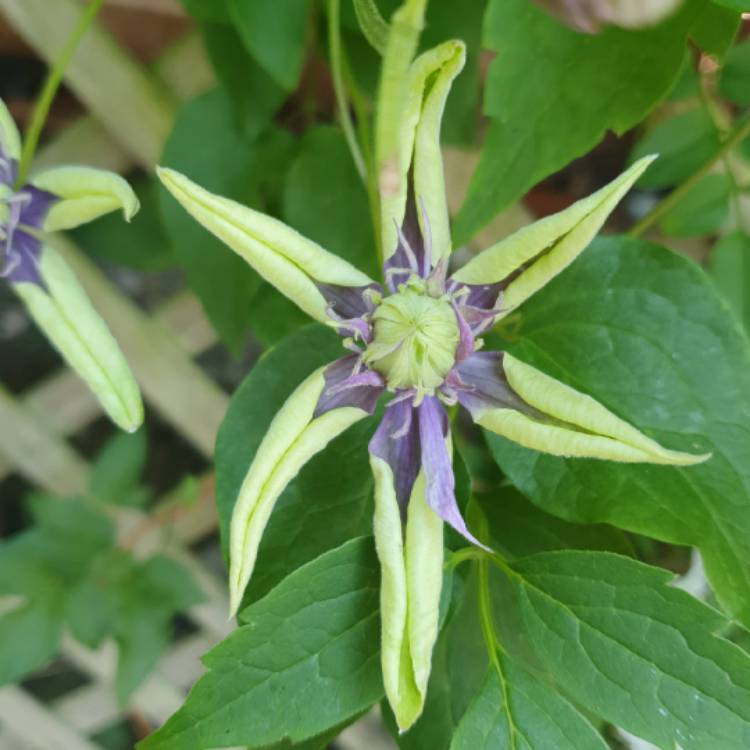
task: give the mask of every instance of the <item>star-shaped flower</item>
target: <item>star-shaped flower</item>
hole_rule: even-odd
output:
[[[443,521],[477,545],[456,503],[447,407],[458,403],[481,426],[529,448],[561,456],[686,465],[706,459],[665,449],[594,400],[503,352],[483,352],[480,336],[570,264],[590,242],[615,206],[652,159],[642,159],[612,183],[560,213],[525,228],[474,257],[462,268],[449,275],[450,234],[439,147],[439,124],[451,81],[463,65],[464,45],[450,41],[421,55],[410,67],[409,97],[399,129],[398,151],[381,166],[383,281],[377,282],[277,220],[208,192],[173,170],[158,171],[167,189],[192,215],[314,319],[336,328],[349,353],[309,376],[289,398],[274,419],[252,462],[237,499],[230,530],[230,584],[232,612],[237,611],[254,566],[260,539],[277,498],[302,465],[350,425],[373,413],[379,400],[385,400],[384,416],[368,445],[375,482],[375,540],[381,564],[382,665],[386,692],[401,730],[411,727],[423,708],[437,628],[443,559]]]
[[[85,380],[111,418],[123,429],[133,431],[142,423],[143,408],[139,390],[127,364],[106,325],[94,309],[73,273],[59,254],[51,246],[45,233],[73,228],[119,208],[128,220],[138,211],[139,203],[127,182],[116,174],[86,167],[66,166],[49,169],[36,174],[27,184],[17,185],[18,163],[21,153],[21,138],[14,122],[4,103],[0,100],[0,277],[8,283],[23,301],[33,319],[76,372]]]

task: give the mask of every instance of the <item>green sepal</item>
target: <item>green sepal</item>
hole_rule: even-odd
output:
[[[21,155],[21,138],[17,127],[4,101],[0,98],[0,145],[5,153],[5,157],[18,161]]]
[[[333,409],[318,417],[313,414],[325,384],[324,374],[326,367],[321,367],[304,380],[286,401],[274,418],[257,451],[240,489],[230,524],[230,566],[229,577],[231,614],[237,613],[242,601],[242,597],[253,571],[261,538],[276,501],[289,483],[312,457],[324,449],[330,441],[356,422],[368,416],[367,412],[356,407],[344,407]]]
[[[424,236],[428,230],[432,240],[432,257],[433,263],[450,252],[451,246],[449,219],[440,145],[440,127],[447,98],[453,81],[465,64],[465,46],[461,41],[451,40],[426,51],[413,62],[408,72],[406,101],[401,110],[396,150],[381,163],[380,193],[381,197],[381,228],[383,240],[383,254],[386,259],[395,252],[398,240],[397,229],[404,221],[409,190],[408,181],[412,175],[414,193],[420,209],[423,207],[429,222],[429,230],[425,227],[421,209],[418,214]]]
[[[32,186],[56,195],[59,199],[52,204],[46,216],[42,227],[44,231],[60,231],[74,228],[116,210],[121,209],[126,220],[130,221],[140,208],[138,199],[127,181],[115,173],[88,167],[76,166],[63,166],[43,171],[30,179]]]
[[[159,167],[157,173],[165,187],[196,220],[244,259],[255,271],[317,321],[330,325],[331,321],[326,311],[327,302],[317,287],[316,282],[352,287],[365,286],[373,283],[371,279],[352,265],[314,243],[280,221],[228,199],[212,194],[174,170]]]
[[[532,416],[510,408],[489,408],[473,416],[478,424],[525,447],[558,456],[597,458],[627,463],[648,463],[685,466],[703,462],[712,454],[695,455],[666,449],[614,414],[593,398],[570,387],[505,353],[502,366],[511,388],[530,406],[537,411],[539,416]]]
[[[401,514],[395,491],[393,474],[387,462],[371,454],[371,464],[375,480],[375,502],[374,531],[377,551],[381,566],[381,659],[385,692],[401,732],[408,730],[420,716],[424,707],[432,661],[432,654],[438,632],[443,560],[443,522],[427,505],[424,494],[424,476],[421,472],[413,487],[407,510],[406,530],[402,528]]]
[[[11,285],[25,304],[32,318],[68,363],[89,386],[110,418],[120,427],[129,432],[136,431],[143,421],[143,406],[138,386],[116,342],[105,323],[93,307],[84,290],[71,270],[60,255],[48,245],[42,245],[38,268],[43,285],[25,282]]]
[[[598,191],[556,214],[544,218],[524,228],[480,253],[453,275],[457,281],[469,284],[491,284],[502,281],[518,270],[523,269],[503,292],[500,299],[501,317],[509,314],[573,262],[594,238],[618,203],[656,156],[650,155],[639,160],[616,179]]]

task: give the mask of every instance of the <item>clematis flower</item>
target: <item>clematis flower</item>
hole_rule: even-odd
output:
[[[137,211],[140,204],[127,182],[116,174],[86,167],[63,166],[38,173],[26,184],[17,187],[18,162],[21,152],[21,139],[15,124],[4,103],[0,99],[0,275],[23,301],[33,319],[74,370],[84,379],[113,421],[125,430],[135,431],[143,420],[143,408],[139,390],[127,364],[107,326],[93,308],[80,284],[61,256],[50,245],[44,233],[73,228],[117,209],[122,209],[128,221]]]
[[[525,228],[474,257],[462,268],[449,274],[450,236],[439,144],[439,124],[451,82],[464,63],[464,46],[450,41],[418,57],[410,67],[408,93],[394,153],[382,155],[381,180],[383,277],[377,281],[277,220],[209,192],[173,170],[159,169],[161,181],[184,208],[315,320],[333,327],[341,336],[346,355],[309,375],[280,409],[256,453],[237,498],[230,529],[230,588],[232,613],[237,610],[253,570],[260,539],[278,497],[304,463],[355,422],[373,413],[379,401],[385,402],[383,416],[368,445],[375,482],[374,533],[381,566],[382,666],[386,693],[402,732],[412,725],[423,709],[437,629],[443,560],[443,523],[448,524],[473,544],[480,544],[467,527],[456,502],[447,406],[461,405],[480,426],[530,448],[556,455],[633,462],[686,465],[706,459],[666,449],[597,402],[505,352],[483,352],[481,335],[557,275],[584,250],[620,199],[652,160],[643,159],[606,187],[557,214]]]

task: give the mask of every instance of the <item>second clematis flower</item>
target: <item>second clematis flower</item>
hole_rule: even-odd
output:
[[[83,166],[62,166],[35,173],[28,182],[19,185],[19,161],[21,157],[21,136],[5,104],[0,99],[0,276],[22,300],[31,317],[68,363],[87,384],[111,419],[121,428],[130,432],[136,430],[143,421],[143,405],[137,384],[116,342],[103,320],[94,309],[79,282],[60,254],[52,247],[48,233],[74,228],[120,208],[129,221],[139,209],[139,202],[127,182],[114,173]]]
[[[277,498],[306,462],[352,424],[373,413],[380,399],[386,401],[383,418],[368,444],[375,481],[374,533],[381,566],[382,667],[386,694],[402,732],[412,726],[423,709],[436,637],[443,564],[443,523],[448,524],[473,544],[480,544],[467,527],[455,500],[448,407],[459,404],[483,427],[527,447],[556,455],[633,462],[686,465],[706,459],[666,449],[594,400],[504,352],[483,352],[481,335],[557,275],[585,249],[615,206],[652,159],[643,159],[610,184],[562,212],[531,225],[482,252],[457,271],[449,273],[450,236],[439,144],[440,120],[452,80],[464,64],[464,45],[451,41],[424,53],[409,65],[400,122],[396,124],[395,150],[380,155],[383,276],[378,282],[275,219],[208,192],[173,170],[158,170],[164,185],[192,216],[244,258],[261,275],[316,320],[328,324],[342,336],[346,355],[311,374],[293,393],[275,417],[252,462],[237,499],[230,530],[230,588],[232,613],[237,610],[254,567],[259,543]]]

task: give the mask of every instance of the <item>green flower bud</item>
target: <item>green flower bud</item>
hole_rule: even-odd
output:
[[[455,313],[447,297],[436,298],[425,293],[424,282],[415,280],[403,286],[399,292],[384,299],[373,314],[374,339],[364,354],[365,363],[385,376],[389,389],[414,388],[421,394],[431,393],[442,384],[447,374],[455,363],[455,355],[459,340],[459,330]]]

